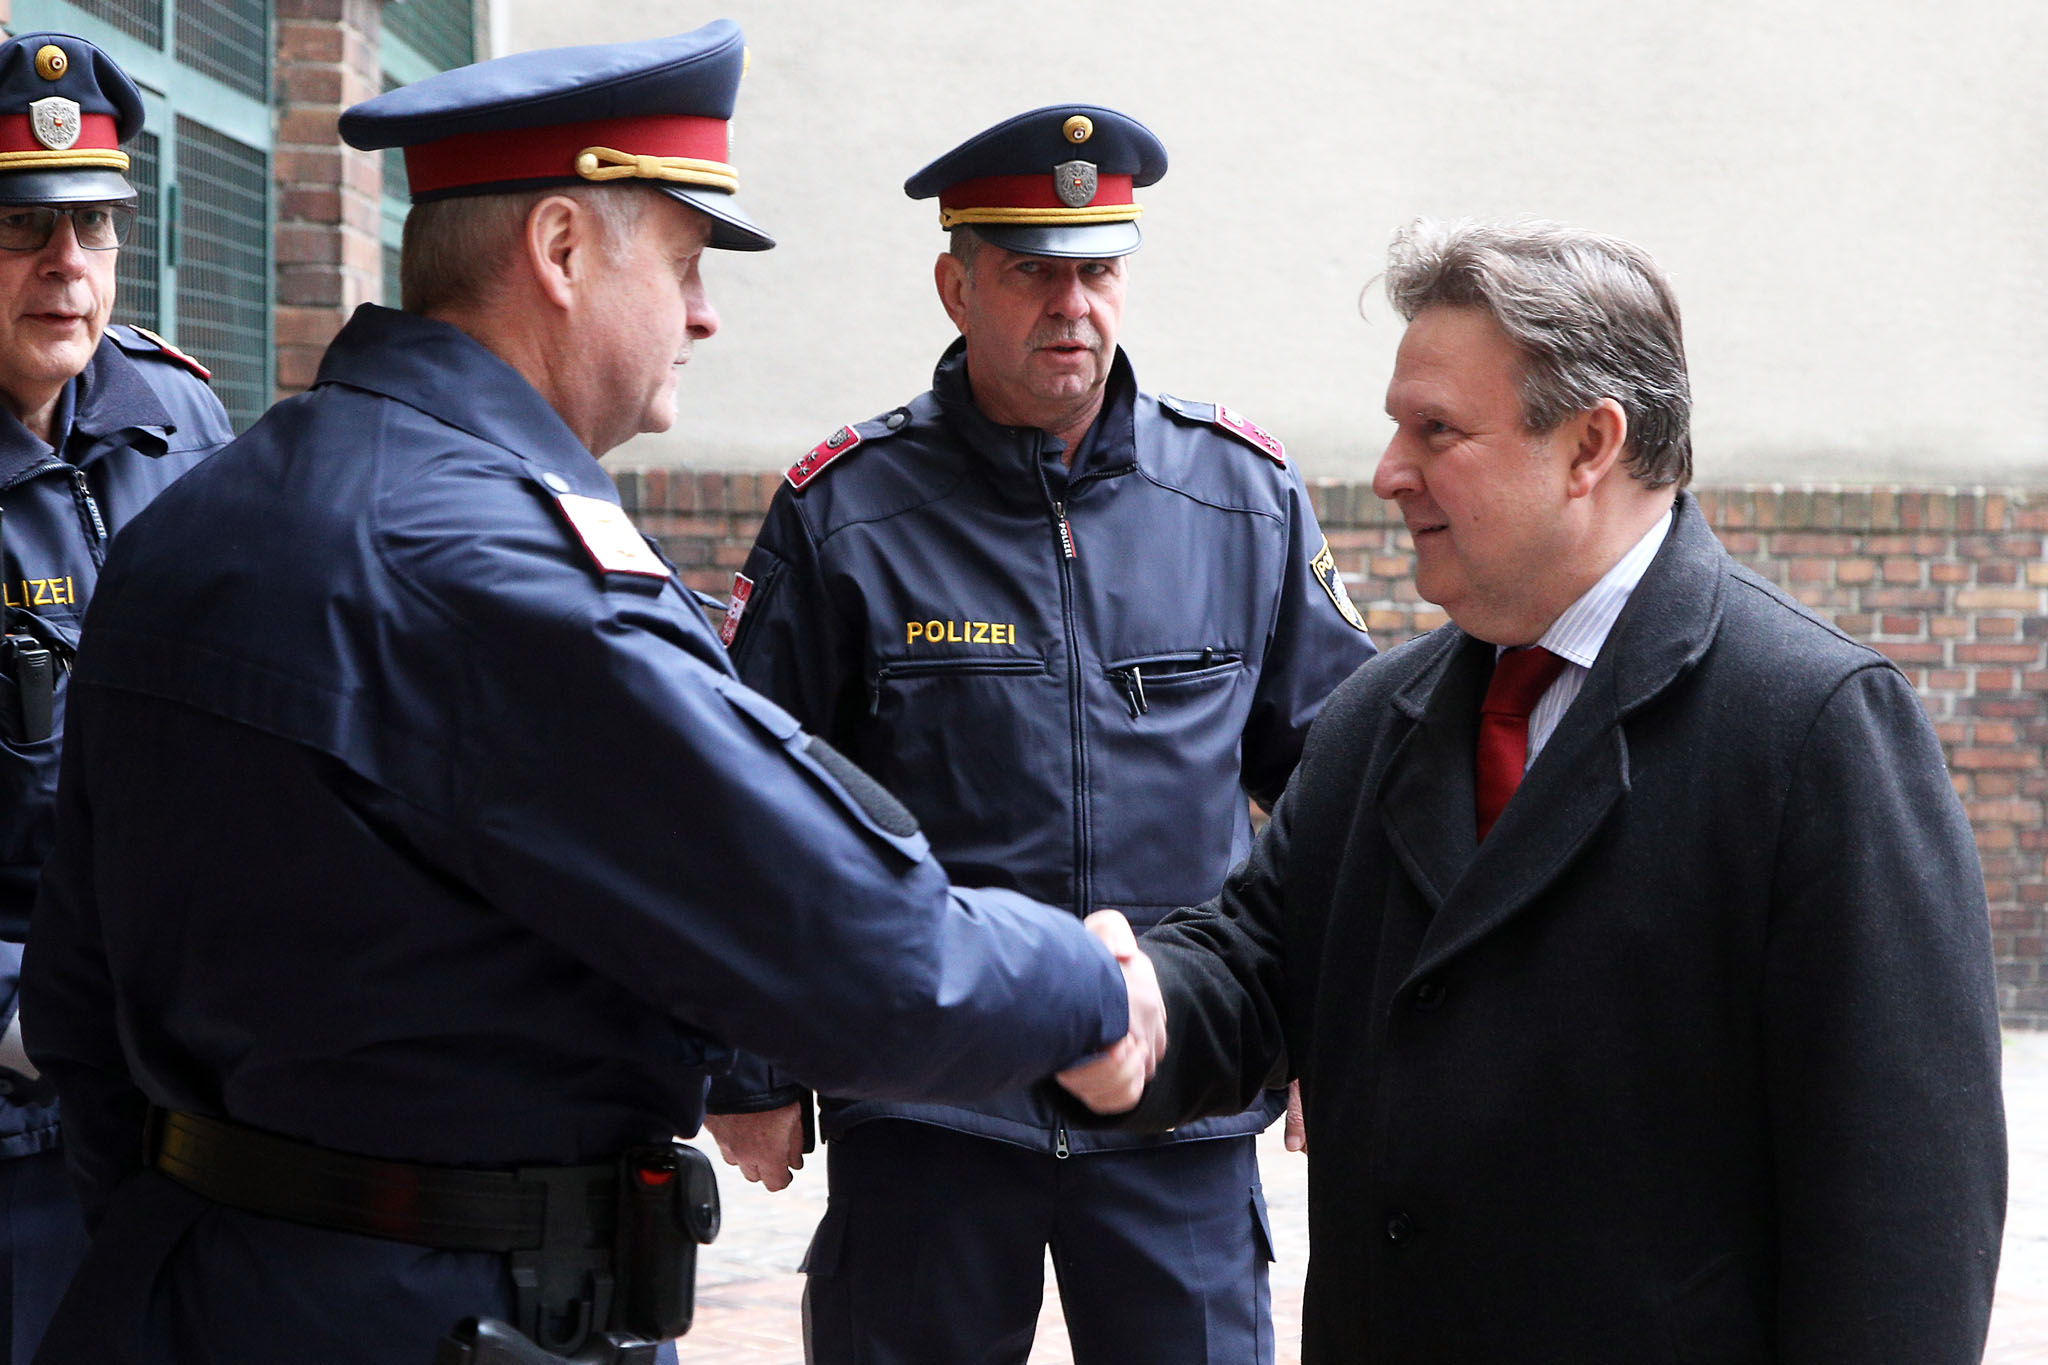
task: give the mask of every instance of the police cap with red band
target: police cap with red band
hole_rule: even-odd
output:
[[[712,219],[712,247],[759,251],[775,244],[736,203],[737,172],[729,161],[729,124],[747,57],[742,32],[733,22],[720,19],[688,33],[641,41],[529,51],[443,72],[357,105],[342,114],[339,128],[346,143],[364,151],[403,147],[412,202],[585,184],[642,183],[679,199]]]
[[[1142,123],[1107,108],[1077,104],[1050,106],[1024,113],[979,133],[911,176],[903,188],[912,199],[939,198],[942,228],[968,227],[995,245],[1024,254],[1080,258],[1109,258],[1135,251],[1142,240],[1136,222],[1142,211],[1132,190],[1157,182],[1167,171],[1167,153],[1160,142]]]
[[[126,178],[130,160],[118,145],[140,133],[145,115],[138,88],[104,51],[76,36],[44,32],[15,37],[0,44],[0,203],[17,204],[117,202],[136,199],[136,190]]]

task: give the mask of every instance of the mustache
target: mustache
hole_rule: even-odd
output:
[[[1070,323],[1043,325],[1033,331],[1027,339],[1027,348],[1034,349],[1057,345],[1080,345],[1092,350],[1102,349],[1102,336],[1093,326],[1083,321]]]

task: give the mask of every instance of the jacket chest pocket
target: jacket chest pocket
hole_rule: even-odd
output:
[[[1221,687],[1239,675],[1244,665],[1241,653],[1209,648],[1192,651],[1147,655],[1106,665],[1104,674],[1119,691],[1133,721],[1150,714],[1154,703],[1167,707],[1194,698],[1206,690]]]
[[[1046,670],[1044,660],[1034,658],[1008,658],[955,657],[888,661],[880,664],[870,676],[868,715],[872,718],[880,714],[886,694],[899,691],[918,680],[969,679],[980,677],[1043,675]]]

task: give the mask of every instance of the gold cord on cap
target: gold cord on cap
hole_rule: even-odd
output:
[[[1066,119],[1062,129],[1063,136],[1070,142],[1078,145],[1086,142],[1092,135],[1094,127],[1091,119],[1084,115],[1076,115]]]
[[[583,150],[575,160],[575,174],[588,181],[605,181],[627,178],[641,178],[687,184],[737,193],[738,177],[736,169],[729,164],[690,158],[639,155],[604,147],[591,147]]]
[[[38,75],[47,81],[55,81],[62,77],[68,68],[68,58],[62,48],[54,44],[46,44],[38,50],[35,59],[35,67]]]
[[[956,209],[941,209],[941,226],[948,229],[962,225],[1077,226],[1138,220],[1144,210],[1140,204],[1122,204],[1079,208],[992,207]]]
[[[104,168],[127,172],[131,163],[127,154],[116,150],[96,150],[32,150],[0,152],[0,171],[28,169],[40,166],[56,169]]]

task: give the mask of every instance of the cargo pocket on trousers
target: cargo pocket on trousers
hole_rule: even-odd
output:
[[[832,1205],[830,1200],[799,1267],[800,1272],[810,1276],[833,1278],[839,1270],[846,1233],[846,1218],[843,1210]]]
[[[1278,1260],[1275,1253],[1268,1209],[1263,1194],[1262,1186],[1254,1185],[1251,1189],[1250,1203],[1253,1221],[1254,1251],[1268,1263]]]

